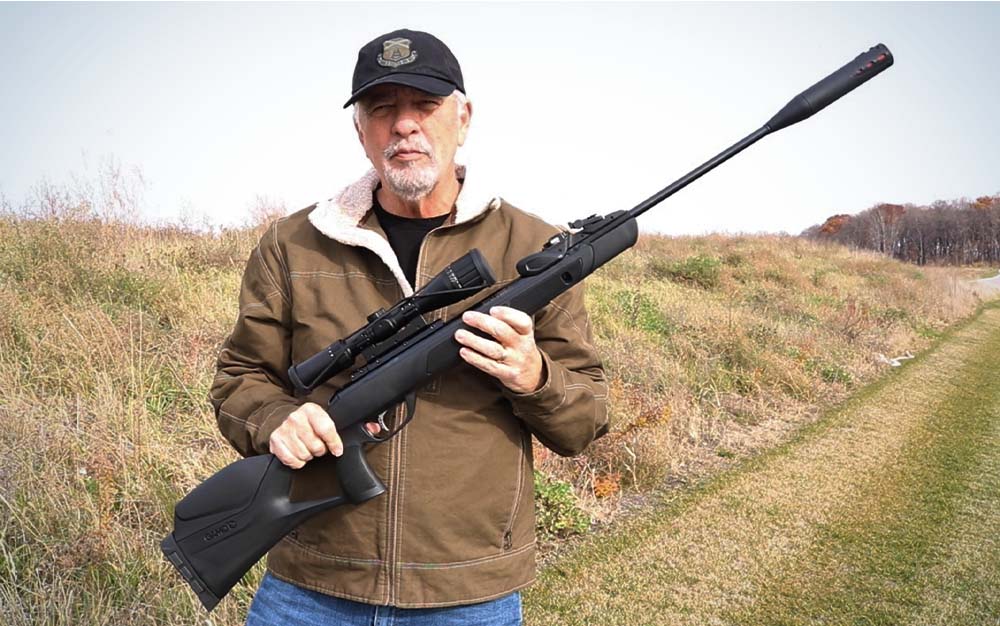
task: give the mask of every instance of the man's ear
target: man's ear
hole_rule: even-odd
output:
[[[354,116],[353,120],[355,129],[357,133],[359,140],[364,147],[364,138],[363,131],[360,126],[359,121],[359,116]]]
[[[460,113],[459,122],[458,145],[460,146],[464,145],[470,124],[472,115],[472,106],[471,101],[466,100],[464,107],[464,111]]]

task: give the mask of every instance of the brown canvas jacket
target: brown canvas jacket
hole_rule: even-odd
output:
[[[269,553],[268,568],[277,577],[317,591],[362,602],[411,608],[467,604],[496,598],[531,584],[535,575],[532,435],[561,455],[577,454],[607,429],[605,374],[594,350],[580,286],[563,294],[535,315],[536,339],[545,365],[544,385],[533,394],[514,394],[491,377],[463,363],[418,391],[414,419],[393,439],[368,450],[369,463],[389,488],[385,494],[359,506],[343,506],[313,517],[277,544]],[[502,286],[516,278],[515,262],[537,250],[557,229],[495,197],[477,195],[467,176],[452,215],[426,238],[421,248],[415,287],[408,284],[371,208],[371,194],[379,178],[373,170],[335,197],[279,220],[267,231],[249,259],[242,284],[238,321],[220,353],[211,394],[221,432],[243,456],[267,453],[270,433],[299,405],[309,400],[322,405],[348,380],[344,372],[306,396],[294,395],[286,370],[362,326],[372,311],[390,307],[474,246],[484,254]],[[337,493],[333,459],[326,454],[297,471],[293,486],[293,499],[309,499]],[[472,300],[430,314],[434,319],[451,319]]]

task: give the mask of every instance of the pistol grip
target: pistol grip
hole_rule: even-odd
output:
[[[363,447],[364,443],[374,443],[379,442],[368,433],[363,422],[358,422],[342,434],[343,454],[336,460],[337,476],[344,494],[352,504],[360,504],[386,492],[386,487],[368,464]]]

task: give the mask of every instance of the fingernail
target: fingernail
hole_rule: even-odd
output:
[[[340,444],[336,444],[331,448],[331,452],[334,456],[339,457],[343,454],[343,446]]]

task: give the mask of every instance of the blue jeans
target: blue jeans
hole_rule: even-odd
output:
[[[517,626],[521,625],[521,597],[516,592],[498,599],[481,603],[449,607],[408,609],[359,603],[308,590],[283,581],[267,573],[264,577],[250,607],[246,626]]]

